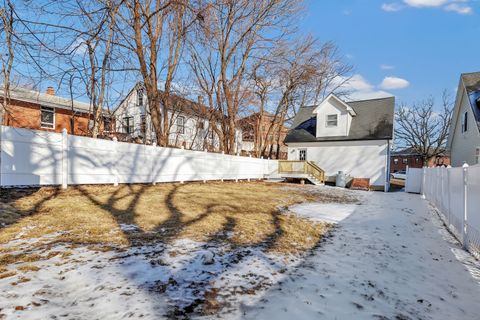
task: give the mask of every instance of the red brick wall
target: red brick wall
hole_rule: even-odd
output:
[[[71,125],[72,112],[65,109],[55,108],[55,129],[42,128],[40,124],[40,105],[21,101],[14,100],[8,107],[4,119],[3,124],[9,126],[20,128],[24,128],[54,132],[62,132],[63,128],[66,128],[69,134],[72,134]],[[88,132],[88,121],[89,119],[88,114],[80,114],[76,113],[74,117],[74,130],[73,134],[78,135],[86,135]]]
[[[423,163],[421,157],[417,155],[392,155],[390,161],[390,171],[393,173],[399,171],[405,171],[407,166],[411,168],[423,168]],[[443,157],[432,158],[428,163],[428,167],[432,167],[444,165],[446,166],[450,164],[450,157],[441,156]],[[396,165],[395,163],[395,159],[399,159]],[[406,161],[406,163],[403,162]]]

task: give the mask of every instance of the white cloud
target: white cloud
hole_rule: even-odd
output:
[[[407,7],[422,8],[437,8],[456,13],[465,15],[473,13],[473,9],[468,3],[473,0],[403,0],[403,2],[384,3],[381,7],[383,11],[390,12],[394,12],[399,11]]]
[[[459,14],[465,15],[472,14],[473,12],[473,8],[467,5],[464,5],[456,3],[452,3],[444,7],[444,10],[449,11],[455,12]]]
[[[381,67],[380,68],[383,70],[391,70],[395,69],[395,66],[383,64],[379,66]]]
[[[380,98],[392,96],[392,94],[383,90],[380,90],[366,80],[363,76],[359,74],[355,74],[348,80],[342,85],[340,89],[349,92],[347,100],[362,100],[367,99]]]
[[[444,5],[448,3],[448,0],[404,0],[404,4],[405,3],[410,6],[415,7],[421,8],[422,7],[439,7]]]
[[[401,78],[395,77],[385,77],[380,85],[381,90],[382,89],[389,90],[402,89],[407,87],[411,84],[406,80]]]
[[[381,5],[382,10],[383,10],[387,12],[394,12],[402,10],[404,6],[402,4],[396,3],[385,3]]]

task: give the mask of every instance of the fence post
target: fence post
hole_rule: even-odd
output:
[[[462,234],[463,244],[463,248],[468,251],[468,234],[467,225],[468,221],[467,212],[468,188],[467,184],[468,170],[469,165],[466,162],[463,166],[463,181],[464,187],[463,191],[464,195],[463,199],[464,201],[464,209]]]
[[[426,183],[426,168],[427,167],[423,166],[422,171],[422,182],[421,189],[422,195],[422,199],[426,199],[425,193]]]
[[[62,131],[62,189],[66,189],[68,184],[68,137],[67,130],[65,127]]]
[[[118,141],[117,137],[114,137],[113,140],[113,145],[112,160],[111,165],[112,163],[112,171],[114,175],[114,186],[118,186],[119,182],[118,173],[116,163],[118,156],[118,150],[117,152],[118,145]]]
[[[155,168],[155,159],[157,159],[156,154],[156,142],[153,142],[152,144],[152,148],[150,148],[152,154],[153,153],[150,158],[152,162],[151,169],[151,177],[152,185],[156,185],[156,175],[154,170]]]

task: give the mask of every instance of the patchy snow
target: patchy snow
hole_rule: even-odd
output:
[[[355,192],[363,204],[310,204],[291,207],[289,211],[316,221],[339,222],[333,232],[307,257],[275,255],[257,247],[232,247],[218,243],[205,243],[184,239],[169,243],[129,248],[124,251],[96,251],[81,247],[71,249],[58,244],[52,250],[69,250],[73,253],[67,260],[57,256],[47,261],[30,263],[41,268],[39,272],[29,272],[0,280],[0,319],[45,319],[54,318],[77,319],[157,319],[162,318],[295,319],[479,319],[480,286],[473,276],[480,280],[479,263],[466,253],[445,230],[438,218],[418,195]],[[14,283],[22,276],[30,278],[28,282]],[[134,232],[135,224],[121,227]],[[332,189],[338,195],[345,191]]]
[[[480,271],[480,264],[460,248],[458,244],[447,239],[438,217],[418,195],[399,193],[383,193],[375,192],[364,199],[364,205],[358,206],[354,213],[340,223],[331,237],[281,283],[274,286],[262,297],[261,303],[251,307],[244,305],[242,318],[254,319],[480,319],[480,286],[473,276]],[[460,262],[455,256],[461,256]],[[320,211],[319,216],[325,215]]]
[[[289,207],[289,211],[290,211],[298,215],[311,220],[316,221],[331,223],[335,224],[345,219],[349,216],[356,210],[357,210],[359,205],[353,204],[329,203],[302,203]]]

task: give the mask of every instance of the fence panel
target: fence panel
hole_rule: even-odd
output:
[[[421,188],[423,175],[423,169],[415,168],[408,168],[407,173],[405,188],[405,191],[409,193],[419,193],[421,192]]]
[[[468,250],[477,257],[480,258],[480,196],[480,165],[463,168],[427,168],[423,169],[424,175],[423,179],[422,192],[425,198],[438,209],[442,217],[450,230],[464,246]]]
[[[127,143],[54,133],[2,126],[0,186],[39,185],[95,184],[177,182],[186,181],[252,179],[262,179],[277,171],[279,161],[221,154]]]

